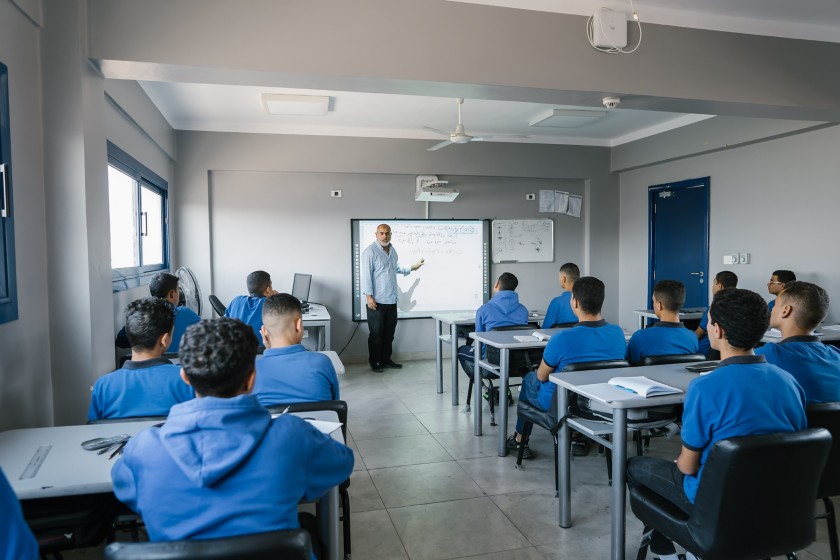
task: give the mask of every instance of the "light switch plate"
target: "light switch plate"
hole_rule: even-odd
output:
[[[737,262],[737,256],[735,255],[724,255],[723,258],[723,264],[725,265],[729,265],[736,264]]]

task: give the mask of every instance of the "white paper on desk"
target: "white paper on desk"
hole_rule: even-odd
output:
[[[628,391],[620,389],[608,383],[596,383],[594,384],[582,385],[575,387],[575,392],[595,400],[605,402],[615,402],[619,401],[644,399],[644,397]]]
[[[840,325],[823,325],[825,326],[820,326],[817,330],[839,331],[840,331]]]
[[[537,339],[542,341],[546,341],[550,339],[551,335],[550,334],[537,331],[534,331],[532,334],[533,337]]]
[[[533,342],[541,340],[541,339],[536,336],[526,335],[514,335],[513,338],[518,342]]]
[[[336,422],[324,421],[306,418],[305,420],[318,429],[322,433],[326,435],[330,435],[342,426],[342,422]]]
[[[777,338],[781,338],[782,335],[779,329],[771,328],[765,332],[765,336],[768,337]]]

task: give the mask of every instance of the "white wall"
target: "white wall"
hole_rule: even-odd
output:
[[[769,300],[765,285],[774,269],[792,269],[798,278],[817,283],[826,289],[836,302],[829,316],[829,320],[840,320],[840,261],[836,247],[840,229],[837,213],[840,208],[840,161],[837,148],[840,144],[840,127],[833,127],[621,173],[620,249],[620,318],[623,328],[636,328],[637,320],[631,310],[646,307],[648,242],[647,192],[648,186],[697,177],[710,176],[710,276],[724,269],[732,270],[739,276],[739,287],[755,290]],[[751,263],[747,265],[722,265],[722,255],[735,252],[751,253]]]

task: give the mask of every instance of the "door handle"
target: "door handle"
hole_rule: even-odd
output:
[[[702,278],[704,276],[704,272],[700,271],[701,272],[692,272],[689,274],[694,275],[698,275]]]
[[[5,218],[11,216],[11,211],[9,205],[9,178],[8,167],[5,163],[0,165],[0,190],[2,190],[0,196],[2,199],[2,206],[0,206],[0,218]]]

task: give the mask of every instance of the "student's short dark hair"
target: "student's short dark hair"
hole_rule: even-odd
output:
[[[518,281],[517,277],[513,274],[508,272],[503,272],[499,277],[497,282],[500,290],[504,290],[515,291],[518,286]]]
[[[249,294],[253,296],[261,296],[271,284],[271,277],[267,272],[260,270],[250,273],[247,277],[246,283]]]
[[[161,335],[172,332],[174,324],[174,308],[170,303],[163,299],[155,297],[150,297],[132,301],[126,308],[126,321],[125,330],[131,349],[146,350],[151,350],[155,348],[157,342]]]
[[[780,269],[782,270],[775,270],[771,276],[776,276],[779,282],[786,284],[790,282],[796,281],[796,276],[794,272],[790,270]]]
[[[724,288],[733,288],[737,287],[738,279],[737,275],[733,272],[724,270],[726,271],[720,271],[715,277],[715,282],[719,283]]]
[[[605,295],[605,286],[602,281],[592,276],[579,278],[574,284],[572,290],[572,297],[576,300],[583,311],[588,314],[595,315],[601,312],[602,307]]]
[[[269,296],[265,300],[263,306],[263,310],[262,314],[264,323],[266,318],[272,316],[284,316],[290,314],[300,315],[301,311],[301,304],[299,299],[292,295],[285,293],[280,293]]]
[[[166,298],[170,291],[177,290],[179,281],[177,276],[164,272],[159,272],[152,277],[149,283],[149,288],[151,296],[159,298]]]
[[[790,302],[794,305],[793,318],[796,325],[802,329],[813,330],[824,320],[828,312],[830,301],[827,291],[815,284],[802,281],[795,281],[785,285],[784,291],[778,296],[780,300],[777,305]]]
[[[732,347],[743,350],[753,349],[760,341],[769,326],[769,312],[767,304],[760,295],[749,290],[734,288],[719,290],[715,296],[710,308],[710,323],[719,325],[723,329],[726,340]]]
[[[682,307],[685,302],[686,295],[684,284],[678,281],[672,280],[664,280],[657,283],[654,288],[653,293],[654,297],[662,304],[665,309],[674,312],[678,312]]]
[[[252,328],[236,319],[223,317],[215,319],[206,319],[189,327],[186,331],[179,347],[179,357],[184,371],[192,386],[199,395],[223,398],[231,398],[240,392],[250,374],[254,371],[258,342]]]
[[[580,278],[580,269],[576,264],[568,262],[570,263],[565,263],[560,267],[559,272],[566,275],[569,280],[573,282]]]

